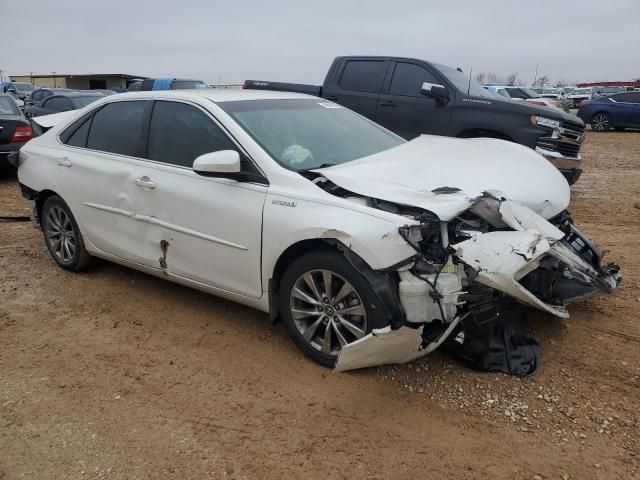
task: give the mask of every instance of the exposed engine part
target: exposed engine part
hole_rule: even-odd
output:
[[[459,275],[455,273],[430,274],[418,277],[409,271],[400,271],[399,294],[400,300],[405,312],[407,321],[413,323],[429,323],[435,321],[449,323],[455,318],[458,306],[465,302],[459,302],[460,295],[464,293]]]
[[[539,363],[540,347],[537,341],[530,335],[525,317],[526,309],[520,305],[507,303],[503,307],[498,301],[492,304],[470,309],[457,331],[445,342],[449,350],[471,368],[483,371],[498,371],[518,376],[533,375]]]

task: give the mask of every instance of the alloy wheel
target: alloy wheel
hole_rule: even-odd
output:
[[[365,336],[367,329],[367,321],[366,310],[359,294],[351,284],[339,275],[331,271],[322,269],[307,271],[298,278],[294,284],[290,296],[290,306],[292,318],[295,326],[304,340],[316,350],[327,355],[336,356],[342,347]]]
[[[596,114],[592,119],[591,124],[593,130],[598,131],[605,131],[609,129],[609,119],[608,115],[604,113]]]
[[[70,263],[76,254],[77,246],[76,234],[71,220],[65,211],[61,208],[57,206],[52,206],[47,213],[46,237],[52,251],[61,262],[66,263]]]

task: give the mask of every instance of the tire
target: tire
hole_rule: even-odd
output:
[[[91,258],[85,248],[80,230],[67,204],[58,196],[54,195],[46,199],[42,209],[42,218],[41,223],[45,241],[50,255],[61,268],[71,271],[80,271],[86,268],[91,262]]]
[[[591,121],[591,127],[593,131],[597,131],[602,132],[610,130],[610,118],[608,114],[604,112],[598,112],[592,116]]]
[[[304,254],[293,261],[284,274],[280,286],[279,305],[282,320],[290,336],[302,351],[313,360],[328,367],[334,366],[342,346],[361,338],[375,329],[388,325],[384,313],[384,308],[371,286],[364,276],[339,253],[331,250],[321,250]],[[327,278],[330,286],[330,295],[326,295],[327,291],[325,285]]]

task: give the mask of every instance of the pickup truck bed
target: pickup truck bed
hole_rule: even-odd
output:
[[[246,80],[244,84],[244,89],[268,90],[285,91],[313,95],[318,97],[322,96],[322,87],[318,85],[275,82],[254,80]]]

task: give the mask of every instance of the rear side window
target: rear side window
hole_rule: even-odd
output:
[[[65,143],[71,146],[86,148],[90,124],[91,124],[91,118],[86,119],[82,125],[76,129],[76,130],[68,139]]]
[[[640,93],[632,92],[627,93],[622,93],[613,95],[609,98],[617,102],[632,103],[640,103]]]
[[[142,132],[144,115],[147,102],[143,101],[128,101],[107,104],[94,114],[87,141],[87,148],[107,152],[137,157],[142,156]]]
[[[154,106],[149,130],[148,149],[148,155],[149,159],[165,163],[192,168],[195,159],[202,154],[223,150],[238,150],[233,142],[204,112],[193,106],[178,102],[162,101],[156,101]]]
[[[399,62],[396,65],[389,90],[389,94],[393,95],[414,96],[416,97],[421,96],[420,91],[424,82],[439,84],[440,82],[431,73],[421,66],[410,63]]]
[[[386,61],[380,61],[352,60],[348,61],[342,73],[339,84],[343,89],[366,92],[378,92],[386,71]]]
[[[68,111],[73,109],[72,103],[69,98],[63,97],[52,97],[46,101],[43,105],[44,108],[50,109],[56,112]]]

